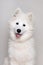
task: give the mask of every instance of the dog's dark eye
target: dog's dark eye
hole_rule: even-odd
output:
[[[20,24],[18,23],[17,21],[16,25]]]
[[[23,24],[24,27],[27,25]]]

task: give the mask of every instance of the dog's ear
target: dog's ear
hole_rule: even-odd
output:
[[[32,21],[33,17],[33,16],[32,12],[29,12],[28,15],[29,20]]]
[[[15,10],[14,17],[18,16],[21,12],[22,12],[20,8],[18,8]]]

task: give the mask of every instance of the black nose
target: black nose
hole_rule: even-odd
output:
[[[21,29],[17,29],[17,32],[20,33],[21,31]]]

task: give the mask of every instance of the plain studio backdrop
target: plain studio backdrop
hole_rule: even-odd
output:
[[[36,56],[36,64],[34,65],[43,65],[43,0],[0,0],[0,65],[2,65],[4,60],[4,57],[7,56],[7,46],[8,48],[7,40],[8,42],[7,35],[7,27],[8,21],[13,14],[14,14],[14,10],[19,7],[25,12],[32,11],[34,13],[35,17],[35,30],[34,34],[35,42]]]

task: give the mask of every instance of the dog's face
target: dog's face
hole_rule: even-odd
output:
[[[29,15],[22,13],[20,9],[17,9],[15,14],[13,18],[10,23],[10,36],[13,40],[17,41],[21,41],[22,42],[28,39],[32,36],[32,29],[33,31],[32,22],[32,13],[29,13]]]

